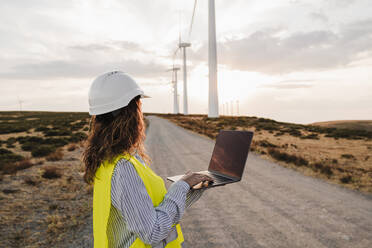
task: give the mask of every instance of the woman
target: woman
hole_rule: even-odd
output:
[[[141,97],[147,97],[134,80],[123,72],[115,71],[98,76],[92,84],[89,91],[89,112],[92,116],[90,131],[83,156],[85,167],[84,181],[94,184],[93,203],[93,224],[94,248],[115,247],[128,247],[132,248],[147,247],[185,247],[181,228],[179,222],[186,208],[200,198],[206,186],[200,190],[193,190],[192,187],[198,184],[214,181],[209,176],[188,172],[178,181],[173,183],[167,192],[163,179],[154,173],[149,166],[151,161],[144,149],[145,127],[141,106]]]

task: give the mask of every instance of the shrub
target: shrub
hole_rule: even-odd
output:
[[[328,177],[332,176],[333,174],[333,172],[330,166],[328,165],[323,164],[319,162],[317,162],[313,164],[312,163],[311,167],[314,171],[318,171],[323,174],[324,174]]]
[[[22,137],[17,137],[16,139],[20,144],[31,143],[41,144],[42,143],[44,139],[42,137],[32,136],[20,136]]]
[[[69,143],[67,138],[49,138],[45,139],[42,143],[43,144],[56,146],[54,147],[61,147]]]
[[[80,132],[75,132],[77,133],[72,134],[70,138],[69,139],[70,142],[78,142],[86,139],[87,137],[88,136],[84,133]]]
[[[38,145],[37,143],[27,142],[25,144],[24,142],[21,146],[21,149],[25,151],[32,151],[34,147]]]
[[[55,151],[56,149],[56,147],[51,145],[41,145],[33,149],[31,153],[33,157],[41,157],[46,156]]]
[[[4,174],[13,174],[20,170],[26,169],[34,165],[28,160],[30,159],[25,159],[23,160],[11,163],[8,163],[4,165],[2,169]]]
[[[44,126],[39,126],[41,127],[37,127],[35,130],[35,131],[42,132],[46,132],[50,130],[49,128]]]
[[[11,194],[16,193],[20,191],[19,189],[4,189],[1,191],[5,194]]]
[[[71,144],[67,147],[68,152],[69,151],[74,151],[77,147],[77,145],[73,143]]]
[[[313,134],[315,133],[304,136],[299,137],[302,139],[317,139],[318,141],[319,137],[318,134]]]
[[[53,136],[69,136],[73,133],[71,131],[67,130],[48,130],[44,132],[44,133],[46,137]]]
[[[277,148],[278,146],[269,142],[270,141],[264,140],[260,140],[262,141],[258,141],[258,145],[262,147],[266,147],[269,148],[269,147],[273,148]]]
[[[298,166],[308,165],[308,161],[305,159],[301,157],[294,155],[288,154],[284,152],[281,152],[276,149],[270,147],[268,151],[269,155],[278,160],[283,161],[290,163],[294,163],[297,167]]]
[[[352,180],[352,176],[351,175],[347,175],[342,177],[341,176],[340,181],[345,184],[346,184],[351,182]]]
[[[58,161],[62,159],[64,154],[63,153],[61,149],[57,149],[56,151],[48,155],[46,158],[47,161]]]
[[[36,180],[30,177],[26,177],[24,180],[24,181],[27,185],[36,186],[39,182]]]
[[[53,179],[60,178],[62,176],[61,173],[57,167],[53,166],[49,166],[49,167],[44,168],[42,175],[43,178],[49,179]]]
[[[9,137],[5,143],[9,146],[12,145],[17,142],[16,138],[12,137],[11,137],[10,138]]]
[[[16,166],[17,170],[21,170],[26,169],[34,165],[33,164],[30,160],[31,159],[25,159],[20,161],[19,161],[15,163],[15,168]]]
[[[2,148],[0,148],[0,170],[4,170],[8,169],[10,165],[18,161],[20,161],[24,159],[23,156],[16,154],[9,150]]]
[[[347,159],[355,159],[355,157],[351,154],[342,154],[341,157]]]
[[[276,133],[275,132],[274,136],[281,136],[285,134],[285,133],[281,131]]]
[[[287,132],[291,135],[297,137],[301,137],[302,135],[301,131],[300,131],[296,129],[291,129]]]

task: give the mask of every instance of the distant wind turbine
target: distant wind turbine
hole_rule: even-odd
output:
[[[19,105],[20,112],[22,112],[22,103],[25,101],[23,101],[18,97],[20,96],[17,96]]]
[[[179,114],[179,110],[178,93],[177,71],[181,69],[178,67],[173,66],[169,71],[172,71],[172,83],[173,87],[174,101],[174,114]]]

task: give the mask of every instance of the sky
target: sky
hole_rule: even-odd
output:
[[[193,45],[187,50],[188,100],[189,113],[208,114],[208,0],[197,0],[194,22],[190,33],[190,25],[194,2],[190,0],[159,0],[155,1],[141,0],[67,0],[61,1],[39,0],[1,0],[0,8],[0,111],[18,110],[67,111],[88,111],[88,91],[91,83],[100,74],[114,70],[121,70],[131,75],[151,98],[142,99],[144,112],[173,113],[172,74],[168,71],[173,63],[173,55],[180,39]],[[219,114],[258,116],[282,121],[307,124],[320,121],[339,120],[372,120],[372,5],[370,0],[216,0],[216,20]],[[183,109],[183,93],[182,70],[178,75],[178,88],[181,114]],[[176,53],[175,65],[182,66],[182,54]]]

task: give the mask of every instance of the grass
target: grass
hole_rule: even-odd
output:
[[[268,150],[268,154],[277,160],[282,161],[289,163],[292,163],[297,166],[303,166],[308,165],[308,161],[305,159],[299,156],[291,154],[285,153],[287,152],[282,152],[276,149],[271,148]]]
[[[49,155],[54,152],[55,152],[56,148],[54,145],[39,145],[41,146],[37,146],[31,151],[31,155],[34,157],[43,157]]]
[[[69,151],[70,152],[75,150],[77,147],[78,146],[74,143],[73,143],[69,145],[68,144],[67,151]]]
[[[64,155],[62,149],[57,149],[57,150],[47,156],[46,155],[46,160],[49,161],[57,161],[62,160],[62,159]]]
[[[0,220],[0,225],[7,227],[0,236],[1,244],[5,247],[11,247],[16,246],[23,247],[28,244],[33,244],[38,247],[60,247],[56,244],[61,238],[70,240],[66,237],[72,237],[72,233],[77,231],[76,227],[85,224],[87,217],[91,214],[92,190],[88,191],[81,175],[77,172],[81,170],[80,153],[76,151],[86,136],[89,115],[85,113],[30,112],[0,112],[0,212],[4,214]],[[64,178],[64,171],[69,171],[68,176]],[[54,215],[49,219],[45,217],[50,215]],[[56,164],[52,161],[60,161]]]
[[[12,112],[0,112],[0,173],[6,166],[6,170],[14,172],[15,168],[22,168],[22,166],[15,163],[24,159],[25,154],[29,154],[35,158],[47,157],[47,159],[56,161],[61,159],[61,152],[57,149],[71,143],[77,143],[82,141],[87,138],[86,131],[89,115],[86,113],[79,113],[37,112]]]
[[[16,154],[9,150],[2,148],[0,148],[0,171],[3,171],[9,168],[8,164],[9,165],[22,160],[25,158],[23,156]]]
[[[61,178],[62,175],[59,169],[55,166],[44,167],[42,174],[42,177],[46,179],[54,179]]]

